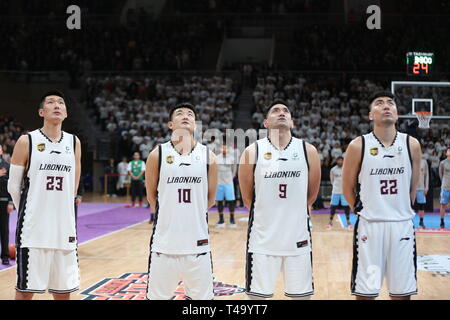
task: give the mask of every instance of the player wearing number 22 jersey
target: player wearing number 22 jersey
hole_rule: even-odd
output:
[[[354,231],[353,260],[351,283],[351,292],[359,299],[372,299],[378,296],[385,277],[391,299],[408,299],[417,292],[416,265],[416,245],[414,229],[412,220],[415,214],[412,208],[414,202],[419,175],[421,154],[420,145],[416,139],[397,131],[395,125],[398,118],[395,98],[390,92],[377,92],[371,98],[369,118],[374,122],[374,131],[352,140],[347,150],[343,168],[343,189],[346,199],[358,216]]]
[[[250,209],[248,232],[246,271],[246,291],[248,299],[261,299],[273,297],[277,277],[281,270],[285,281],[285,295],[291,298],[302,299],[309,298],[313,293],[312,270],[312,249],[308,207],[314,202],[319,188],[320,180],[320,162],[317,152],[313,146],[300,139],[292,137],[290,130],[292,126],[291,113],[283,101],[274,101],[269,108],[264,124],[269,130],[269,136],[259,140],[245,150],[240,162],[239,175],[240,186],[245,205]]]

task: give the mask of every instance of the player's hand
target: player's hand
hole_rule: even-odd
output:
[[[1,169],[0,167],[0,177],[4,176],[8,173],[7,172],[6,168],[2,167]]]
[[[81,196],[77,196],[75,199],[75,205],[78,206],[79,206],[82,201],[82,197]]]
[[[12,212],[14,209],[14,205],[12,204],[8,204],[7,206],[7,210],[6,208],[8,214]]]
[[[424,191],[425,197],[427,195],[428,191],[428,189],[425,189]]]

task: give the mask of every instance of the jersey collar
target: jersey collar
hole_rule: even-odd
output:
[[[51,143],[60,143],[63,139],[63,131],[61,131],[61,136],[59,140],[60,141],[54,142],[47,136],[45,134],[42,130],[42,128],[40,128],[38,129],[41,134]]]
[[[388,148],[393,146],[396,141],[398,135],[398,131],[396,131],[396,134],[393,141],[392,141],[391,145],[390,145],[387,147],[384,146],[380,139],[376,136],[374,132],[372,130],[372,134],[374,137],[383,148]]]

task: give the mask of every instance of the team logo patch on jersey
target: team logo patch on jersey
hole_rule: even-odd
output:
[[[197,246],[204,246],[208,245],[209,242],[208,239],[201,239],[203,240],[198,240],[197,242]]]
[[[41,152],[43,152],[45,149],[46,148],[45,143],[41,143],[37,144],[37,150]]]
[[[365,235],[361,237],[362,242],[365,243],[366,243],[368,239],[369,238]]]
[[[270,152],[266,152],[264,155],[264,159],[266,160],[270,160],[272,157],[272,153]]]
[[[168,164],[172,164],[174,161],[174,157],[172,155],[168,155],[167,157],[166,155],[166,161]]]
[[[370,148],[370,153],[373,157],[374,156],[378,155],[378,148],[376,147],[372,148]]]
[[[298,153],[294,153],[292,159],[295,160],[299,160],[299,154]]]
[[[82,300],[146,300],[146,295],[148,279],[147,273],[125,273],[116,278],[107,278],[100,281],[80,293],[80,294],[86,296]],[[214,297],[227,296],[232,296],[238,294],[244,293],[245,289],[235,285],[227,284],[222,282],[214,281],[213,283]],[[175,289],[172,299],[175,300],[186,300],[185,290],[183,281],[181,279]]]

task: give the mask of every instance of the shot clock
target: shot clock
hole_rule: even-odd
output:
[[[408,52],[406,57],[407,67],[407,76],[428,76],[432,75],[433,67],[435,61],[434,54],[435,53]]]

